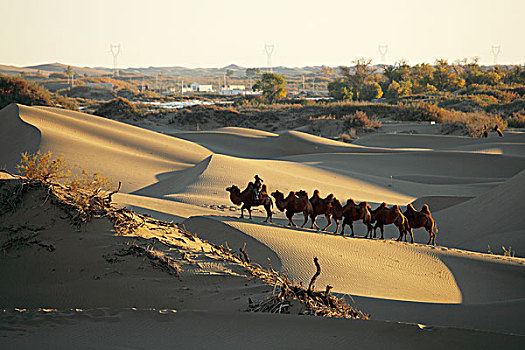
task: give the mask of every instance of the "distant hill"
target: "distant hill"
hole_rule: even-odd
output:
[[[112,74],[112,70],[108,68],[95,68],[83,67],[71,66],[72,69],[77,73],[82,75],[86,74],[90,76],[101,76],[105,75]],[[51,63],[47,64],[44,64],[32,66],[24,67],[22,68],[27,68],[32,69],[36,71],[41,70],[39,71],[52,72],[64,72],[68,65],[60,63]]]
[[[224,67],[210,68],[190,68],[178,66],[164,67],[150,67],[128,68],[119,69],[122,75],[130,76],[137,75],[151,75],[188,76],[200,76],[221,75],[226,74],[227,70],[234,70],[236,76],[244,76],[246,69],[252,67],[243,67],[235,64],[231,64]],[[50,63],[24,67],[19,67],[8,65],[0,65],[0,73],[11,74],[18,74],[22,72],[31,73],[36,73],[40,71],[47,74],[55,72],[64,72],[68,65],[60,63]],[[274,72],[290,76],[312,75],[321,70],[321,66],[293,67],[286,67],[281,66],[272,68]],[[82,75],[86,74],[89,76],[106,76],[112,74],[112,69],[105,67],[84,67],[70,66],[74,71]],[[266,71],[266,67],[261,67],[261,71]]]

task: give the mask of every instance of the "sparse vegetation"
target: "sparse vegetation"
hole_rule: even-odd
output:
[[[110,117],[120,119],[134,119],[139,118],[143,116],[143,112],[140,110],[132,103],[128,100],[121,97],[115,99],[101,105],[95,110],[94,114],[99,116]]]
[[[0,74],[0,109],[12,103],[17,103],[31,106],[36,105],[60,107],[76,110],[78,106],[75,101],[69,99],[58,95],[52,95],[49,91],[35,83],[26,81],[20,77],[12,76],[8,76]]]
[[[366,131],[374,130],[375,129],[381,127],[381,122],[375,118],[370,119],[365,112],[361,111],[356,111],[355,114],[343,116],[342,118],[347,128],[357,127],[361,128]]]
[[[20,164],[17,166],[17,170],[30,181],[39,181],[47,184],[68,178],[70,172],[67,167],[63,158],[59,157],[55,159],[52,159],[52,153],[48,152],[43,154],[39,151],[35,154],[22,153]]]

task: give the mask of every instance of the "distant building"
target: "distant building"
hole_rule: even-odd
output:
[[[213,90],[213,86],[211,85],[202,85],[195,82],[190,85],[190,87],[193,92],[212,92]]]
[[[245,95],[246,93],[246,87],[243,85],[224,85],[219,92],[219,94],[224,95]]]
[[[246,88],[244,85],[227,85],[228,88],[232,90],[239,90],[243,91],[247,89]]]

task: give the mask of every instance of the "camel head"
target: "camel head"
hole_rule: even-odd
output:
[[[283,200],[284,198],[284,194],[277,190],[275,192],[271,193],[271,197],[272,196],[277,200]]]
[[[425,213],[429,215],[431,215],[429,208],[430,207],[426,204],[425,203],[422,207],[421,212]]]
[[[232,185],[232,186],[226,188],[226,192],[227,191],[231,193],[235,192],[233,191],[238,191],[238,190],[240,191],[238,187],[236,185]]]
[[[306,191],[302,190],[299,191],[295,193],[298,197],[304,197],[308,198],[308,193]]]
[[[284,194],[277,190],[275,192],[271,193],[271,196],[275,198],[277,208],[281,211],[285,211],[284,210],[286,206],[284,202]]]
[[[331,204],[332,206],[331,210],[330,210],[333,215],[339,220],[342,218],[343,214],[343,207],[341,203],[337,198],[333,197]]]
[[[412,204],[408,204],[406,210],[406,212],[416,212],[416,211]]]
[[[362,202],[358,205],[365,209],[365,214],[363,218],[363,223],[373,223],[375,222],[375,218],[373,216],[370,205],[365,201],[366,202]]]

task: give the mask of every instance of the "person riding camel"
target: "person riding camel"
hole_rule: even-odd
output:
[[[254,186],[253,190],[254,200],[259,200],[260,198],[260,191],[262,186],[263,180],[257,175],[255,175],[255,179]]]

